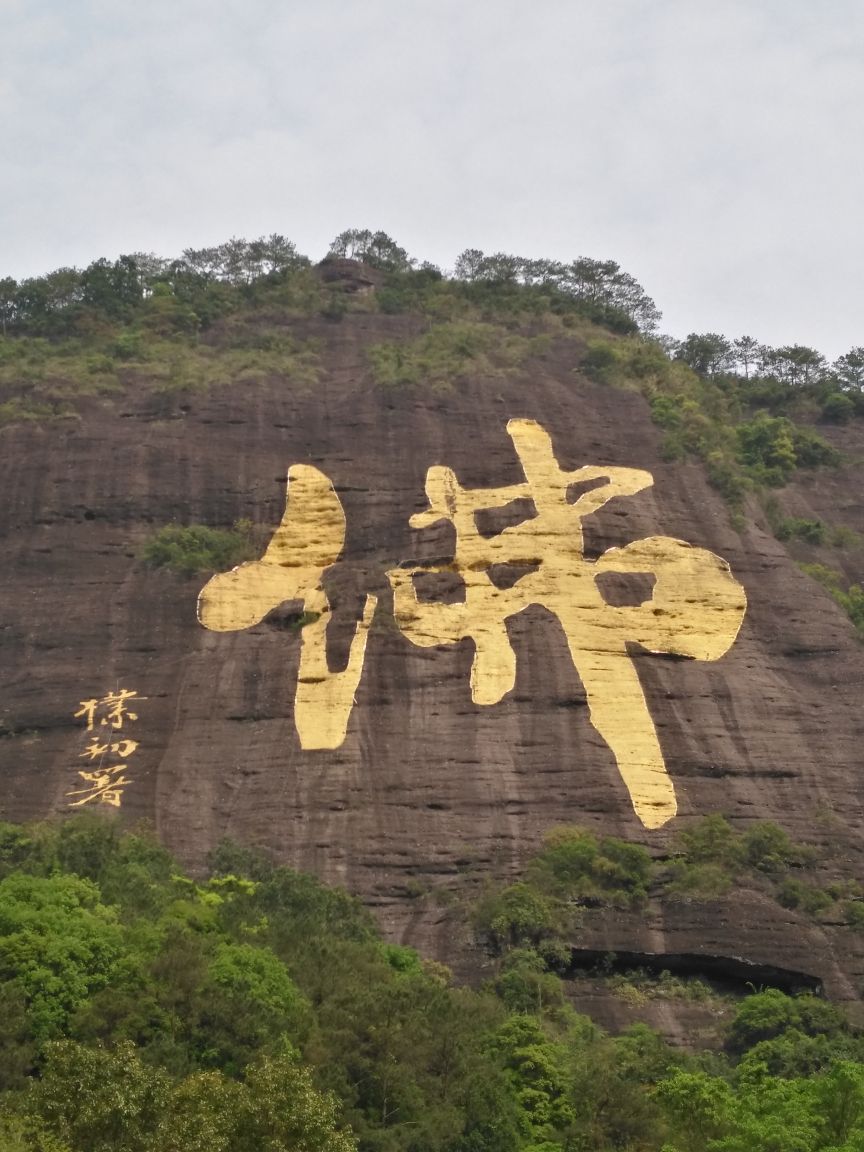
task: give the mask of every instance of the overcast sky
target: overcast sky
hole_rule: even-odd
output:
[[[382,228],[416,256],[449,268],[464,247],[567,260],[582,256],[615,259],[640,281],[664,313],[663,330],[681,337],[691,330],[749,334],[771,344],[804,343],[834,357],[864,342],[864,0],[370,0],[0,0],[0,274],[19,278],[140,249],[168,256],[230,238],[280,231],[316,260],[344,227]]]

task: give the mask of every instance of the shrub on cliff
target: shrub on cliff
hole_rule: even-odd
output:
[[[184,574],[193,574],[205,571],[221,571],[232,568],[244,561],[255,558],[259,551],[252,541],[252,526],[247,522],[238,521],[234,528],[230,530],[212,528],[205,525],[169,525],[160,529],[145,545],[143,555],[144,561],[155,567],[165,567]]]
[[[529,865],[528,876],[537,888],[559,899],[574,901],[591,899],[623,906],[637,905],[645,899],[651,872],[651,859],[649,853],[639,845],[611,837],[598,838],[588,831],[573,826],[563,826],[550,830],[544,838],[542,849]]]

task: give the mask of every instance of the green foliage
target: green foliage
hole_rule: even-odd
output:
[[[375,382],[383,387],[424,386],[446,390],[468,372],[484,375],[498,375],[518,368],[527,357],[544,349],[548,340],[545,336],[525,337],[510,332],[498,325],[473,321],[451,321],[432,325],[421,337],[406,343],[382,343],[371,346],[367,353]]]
[[[405,251],[390,237],[382,231],[373,231],[366,229],[348,229],[339,234],[331,243],[328,255],[335,257],[357,260],[379,269],[397,272],[408,270],[413,262]]]
[[[551,957],[556,938],[565,937],[574,927],[577,907],[581,904],[606,903],[623,908],[638,906],[645,900],[651,875],[650,854],[641,846],[611,837],[597,838],[591,833],[577,827],[561,826],[547,833],[540,851],[528,864],[525,881],[485,894],[472,910],[475,929],[497,950],[530,946]]]
[[[776,900],[785,907],[796,909],[815,917],[835,903],[835,897],[814,885],[788,875],[789,869],[803,869],[815,864],[815,854],[810,848],[793,842],[783,828],[770,821],[756,822],[743,833],[737,833],[722,815],[711,814],[677,831],[673,843],[674,855],[667,868],[667,891],[674,897],[686,899],[713,899],[723,895],[743,876],[770,878]]]
[[[821,520],[796,517],[785,515],[776,495],[765,493],[761,499],[762,507],[771,530],[778,539],[785,542],[792,541],[800,541],[812,546],[842,549],[860,549],[864,544],[864,537],[847,526],[827,523]]]
[[[516,947],[507,953],[502,963],[500,971],[493,984],[495,993],[512,1013],[540,1013],[554,1006],[561,1007],[565,1001],[564,992],[561,980],[548,970],[546,958],[531,947]]]
[[[793,1030],[808,1036],[833,1035],[845,1031],[846,1025],[840,1010],[826,1001],[810,995],[790,997],[774,988],[751,996],[743,1001],[736,1014],[729,1031],[728,1044],[730,1051],[741,1054],[760,1042],[773,1039]]]
[[[771,821],[760,821],[755,823],[741,836],[740,843],[741,856],[745,866],[767,873],[773,873],[792,867],[799,867],[812,863],[814,858],[812,851],[792,842],[786,831]]]
[[[552,934],[556,927],[555,909],[552,903],[528,884],[517,883],[487,896],[479,902],[474,912],[475,927],[483,934],[487,936],[494,947],[535,945]]]
[[[13,397],[0,404],[0,427],[10,424],[45,421],[60,416],[64,416],[68,414],[58,410],[56,406],[26,396],[24,397]]]
[[[101,904],[97,886],[74,875],[43,877],[12,873],[0,881],[0,979],[17,982],[26,997],[34,1038],[40,1040],[61,1034],[71,1016],[93,992],[108,985],[121,951],[121,936],[114,910]]]
[[[789,517],[783,517],[776,526],[775,534],[779,540],[784,541],[796,539],[815,546],[819,546],[825,543],[827,535],[826,526],[822,521],[803,518]]]
[[[670,895],[684,899],[694,899],[709,900],[721,897],[731,890],[734,877],[733,873],[718,863],[693,863],[685,859],[676,859],[671,862],[669,869],[669,882],[666,889]]]
[[[864,636],[864,587],[858,584],[852,584],[844,588],[844,578],[840,573],[819,563],[799,565],[804,572],[823,586],[846,613],[860,634]]]
[[[174,1085],[165,1073],[144,1063],[131,1043],[123,1041],[110,1051],[62,1041],[47,1045],[44,1071],[26,1105],[31,1119],[74,1152],[152,1152],[176,1148],[188,1152],[294,1152],[299,1148],[313,1152],[349,1152],[357,1146],[350,1135],[339,1129],[335,1097],[315,1089],[309,1070],[299,1065],[293,1052],[259,1059],[247,1069],[242,1083],[233,1082],[218,1072],[192,1074]]]
[[[143,1065],[130,1042],[122,1042],[112,1051],[86,1047],[64,1039],[45,1046],[45,1067],[28,1103],[28,1110],[71,1149],[86,1148],[92,1152],[144,1152],[148,1146],[148,1134],[155,1130],[170,1093],[166,1074]]]
[[[782,906],[792,909],[798,909],[811,916],[816,916],[830,908],[834,902],[830,894],[819,888],[793,877],[788,877],[781,881],[777,890],[777,900]]]
[[[796,468],[824,465],[836,465],[839,461],[839,454],[812,430],[795,425],[785,417],[772,417],[762,412],[752,420],[741,424],[737,428],[739,458],[757,480],[769,486],[781,486],[787,482]]]
[[[851,397],[841,392],[833,392],[826,397],[822,404],[821,413],[822,418],[829,422],[839,424],[847,424],[856,412],[856,405]]]
[[[819,999],[765,991],[741,1001],[727,1036],[728,1057],[710,1061],[672,1049],[644,1024],[611,1038],[568,1006],[567,984],[549,969],[567,970],[570,951],[552,933],[575,893],[591,890],[593,899],[635,901],[662,878],[639,847],[565,827],[545,841],[527,880],[496,895],[502,945],[517,937],[484,991],[453,988],[446,970],[423,962],[411,948],[382,943],[367,912],[349,896],[228,842],[214,852],[209,879],[190,880],[144,830],[126,834],[114,822],[83,813],[71,821],[23,828],[0,824],[0,1068],[0,1146],[14,1152],[248,1152],[307,1149],[311,1152],[530,1152],[680,1149],[844,1149],[864,1134],[861,1103],[864,1043],[837,1008]],[[683,829],[680,842],[695,867],[735,867],[766,878],[803,856],[775,826],[755,825],[740,835],[717,816]],[[655,998],[716,1001],[701,982],[636,974],[611,979],[623,1001],[637,1008]],[[855,904],[855,885],[839,885],[831,896]],[[517,938],[540,936],[534,948]]]
[[[732,378],[727,373],[733,358],[733,345],[715,333],[691,334],[670,361],[659,342],[591,338],[580,368],[596,382],[639,390],[650,403],[652,419],[665,433],[661,451],[665,459],[674,461],[693,456],[703,460],[710,483],[736,508],[748,489],[756,486],[780,486],[787,483],[797,469],[839,464],[839,454],[811,429],[784,416],[773,416],[761,410],[748,420],[744,411],[767,398],[757,392],[764,384]],[[786,398],[789,385],[778,384]]]
[[[566,901],[590,898],[603,900],[621,906],[639,905],[646,898],[651,872],[651,859],[649,853],[639,845],[611,837],[596,838],[592,833],[575,827],[562,826],[551,830],[545,836],[542,850],[529,864],[528,877],[535,886],[548,895]]]
[[[145,562],[155,567],[164,567],[188,575],[204,571],[224,571],[256,557],[260,551],[253,542],[250,529],[241,524],[230,530],[213,528],[205,525],[168,525],[159,530],[146,544],[142,554]]]
[[[252,1004],[256,1012],[287,1017],[294,1015],[300,1006],[302,997],[283,965],[272,952],[243,943],[220,943],[207,967],[206,979],[211,988],[229,992],[232,999]]]

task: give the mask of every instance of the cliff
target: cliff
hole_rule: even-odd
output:
[[[331,316],[273,312],[243,320],[244,333],[274,334],[308,350],[315,371],[223,371],[193,387],[127,370],[115,391],[78,396],[68,418],[14,422],[0,432],[2,566],[0,740],[3,817],[15,821],[64,814],[94,795],[100,772],[110,780],[123,821],[151,820],[165,844],[195,868],[224,836],[265,848],[278,859],[357,892],[374,908],[390,937],[475,974],[483,961],[450,907],[491,879],[511,878],[550,827],[568,823],[639,842],[663,858],[675,829],[719,811],[738,829],[769,819],[818,851],[825,878],[860,877],[864,651],[845,613],[794,561],[823,558],[818,546],[780,544],[752,497],[737,522],[697,461],[666,461],[648,403],[639,392],[597,384],[581,371],[586,333],[524,329],[525,348],[504,364],[495,351],[450,381],[387,386],[374,371],[375,349],[421,338],[430,322],[417,314],[388,315],[366,306]],[[587,909],[579,944],[597,951],[725,956],[813,975],[833,997],[855,999],[864,973],[864,944],[845,924],[814,921],[753,889],[712,900],[651,901],[645,910]],[[207,619],[209,572],[189,576],[144,562],[144,546],[164,524],[224,527],[249,520],[258,555],[298,578],[257,595],[251,620]],[[781,496],[789,515],[823,517],[863,532],[861,426],[824,430],[845,454],[841,467],[798,474]],[[428,469],[450,469],[441,505],[453,513],[455,494],[501,488],[491,511],[469,501],[462,536],[478,549],[459,562],[454,524],[428,510]],[[513,427],[545,431],[561,481],[557,521],[541,517],[553,481],[532,484]],[[481,610],[430,614],[428,605],[459,602],[489,566],[490,541],[502,541],[496,584]],[[609,678],[597,673],[605,642],[585,638],[589,584],[595,612],[618,647]],[[271,543],[283,518],[289,469],[296,512],[284,538],[309,554],[293,561]],[[658,640],[652,598],[671,579],[675,625]],[[658,537],[685,544],[656,554],[637,549],[629,571],[608,552]],[[687,630],[716,635],[710,612],[721,612],[725,641],[711,651],[687,647]],[[497,628],[488,681],[472,667],[476,648]],[[862,578],[862,554],[847,548],[839,560],[849,579]],[[228,327],[218,321],[201,339],[218,359]],[[559,576],[518,596],[561,553]],[[310,701],[303,743],[297,675]],[[437,574],[413,577],[418,609],[410,615],[412,571],[429,565]],[[638,751],[652,724],[660,757]],[[649,784],[626,780],[628,756]],[[589,500],[618,475],[622,490]],[[346,734],[317,732],[321,717]],[[408,596],[394,617],[394,586]],[[527,546],[525,524],[544,523]]]

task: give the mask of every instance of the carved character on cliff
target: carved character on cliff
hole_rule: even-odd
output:
[[[353,635],[347,667],[341,672],[330,672],[326,652],[326,633],[331,607],[322,583],[323,573],[337,560],[345,544],[346,518],[330,479],[313,466],[297,464],[289,469],[286,508],[281,522],[261,559],[244,563],[228,572],[214,576],[203,588],[198,599],[198,618],[206,628],[216,631],[240,631],[259,623],[271,610],[288,601],[302,601],[304,614],[309,621],[301,630],[301,650],[294,714],[301,745],[304,749],[332,749],[342,745],[362,670],[367,636],[378,600],[370,594],[366,598],[364,611]]]
[[[471,639],[475,645],[470,688],[475,704],[494,704],[515,687],[516,656],[508,637],[505,621],[533,604],[544,606],[559,619],[587,697],[591,722],[611,748],[637,815],[647,827],[659,827],[676,814],[678,804],[628,645],[636,642],[648,651],[714,661],[733,644],[744,616],[747,598],[725,561],[712,553],[671,537],[650,537],[606,552],[593,562],[584,558],[581,521],[615,497],[632,495],[654,484],[649,472],[625,467],[584,467],[565,473],[557,464],[549,435],[533,420],[511,420],[507,426],[525,475],[525,482],[502,488],[464,490],[451,469],[438,466],[428,469],[426,486],[429,508],[411,517],[411,525],[419,529],[447,519],[456,531],[454,560],[450,566],[391,570],[388,574],[394,593],[394,613],[401,631],[415,644],[428,647]],[[607,572],[648,574],[655,579],[652,597],[638,606],[614,606],[604,601],[596,577]],[[465,584],[462,603],[419,602],[413,580],[416,574],[456,570]],[[475,513],[527,498],[532,499],[537,515],[488,538],[478,531]],[[497,565],[524,566],[527,571],[507,588],[496,586],[488,571]],[[568,502],[569,487],[599,480],[606,481]]]

